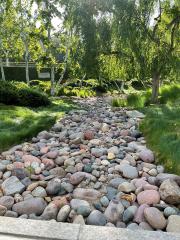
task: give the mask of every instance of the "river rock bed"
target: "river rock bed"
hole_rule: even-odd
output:
[[[29,142],[16,146],[0,155],[0,216],[46,220],[55,220],[59,222],[67,222],[77,224],[84,224],[125,228],[136,230],[153,230],[173,232],[180,232],[180,176],[164,173],[164,166],[155,164],[155,157],[152,151],[146,147],[146,142],[138,128],[139,123],[144,116],[141,112],[133,110],[119,109],[113,110],[103,98],[93,98],[88,100],[76,100],[84,109],[74,110],[65,115],[63,119],[56,123],[49,132],[45,131],[41,132]]]

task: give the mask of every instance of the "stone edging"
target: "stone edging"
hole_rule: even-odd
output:
[[[0,217],[0,240],[15,240],[19,239],[20,240],[29,239],[64,240],[156,240],[154,239],[163,240],[180,240],[180,234],[169,233],[148,231],[134,231],[126,229],[119,228],[105,227],[99,227],[95,226],[81,225],[65,223],[58,223],[52,220],[50,221],[46,221],[23,219],[19,219],[4,217]]]

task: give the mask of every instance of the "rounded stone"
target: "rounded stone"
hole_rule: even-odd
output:
[[[0,205],[0,216],[4,216],[7,211],[7,208],[4,206]]]
[[[32,195],[35,197],[42,197],[43,198],[47,196],[47,195],[46,191],[43,187],[39,186],[37,187],[32,191]]]
[[[82,207],[78,207],[76,210],[76,211],[78,215],[82,215],[84,217],[90,216],[89,215],[91,212],[91,208],[88,206],[80,206]]]
[[[0,199],[0,205],[4,206],[5,207],[9,210],[11,209],[14,203],[14,198],[10,196],[2,196]]]
[[[123,222],[127,223],[131,221],[134,217],[135,214],[137,210],[137,207],[135,206],[131,206],[129,207],[124,211],[123,216]]]
[[[46,202],[41,198],[31,198],[25,201],[20,202],[13,205],[12,210],[16,212],[20,215],[25,214],[29,214],[33,213],[38,215],[42,214],[42,213],[44,210],[46,206]]]
[[[166,207],[164,210],[164,216],[168,218],[168,217],[172,215],[176,215],[177,213],[177,211],[172,207]]]
[[[154,155],[152,151],[148,149],[143,149],[139,154],[140,159],[145,162],[150,163],[154,162],[155,158],[154,160]]]
[[[101,204],[105,207],[107,207],[109,204],[109,199],[105,196],[103,196],[100,200]]]
[[[92,225],[102,226],[106,225],[107,221],[105,215],[99,211],[98,210],[94,210],[94,212],[93,210],[89,216],[88,216],[87,220],[87,224]]]
[[[156,208],[154,207],[148,207],[150,208],[145,208],[144,213],[145,218],[148,223],[155,229],[159,229],[161,230],[165,228],[167,224],[167,222],[162,212]]]
[[[60,222],[65,222],[67,219],[71,210],[70,206],[68,205],[66,205],[62,207],[59,212],[57,216],[57,221]]]
[[[108,221],[108,222],[115,223],[119,220],[124,210],[124,208],[121,202],[119,202],[116,200],[112,200],[109,204],[109,205],[106,209],[104,213]]]
[[[137,200],[140,205],[143,204],[155,204],[159,203],[160,199],[160,195],[159,192],[158,192],[155,190],[147,190],[140,192],[137,196]]]

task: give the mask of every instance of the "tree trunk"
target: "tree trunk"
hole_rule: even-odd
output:
[[[69,52],[69,41],[70,41],[68,37],[66,47],[66,52],[64,61],[65,65],[59,80],[58,81],[57,85],[58,84],[59,86],[62,81],[66,72],[67,68],[67,64]],[[69,38],[69,35],[68,36]]]
[[[0,58],[0,62],[1,74],[2,80],[5,81],[6,79],[5,80],[5,75],[4,71],[2,58]]]
[[[51,96],[54,96],[55,94],[55,72],[54,74],[55,70],[54,72],[54,67],[51,67]]]
[[[25,63],[26,77],[26,82],[29,86],[30,79],[29,78],[29,61],[28,63],[29,59],[28,61],[29,56],[28,45],[25,41],[24,45],[25,43]]]
[[[26,82],[29,86],[29,80],[30,82],[29,75],[29,65],[28,60],[26,60],[26,64],[25,68],[26,72]]]
[[[159,73],[154,73],[152,80],[152,92],[151,101],[152,103],[156,103],[158,102],[159,90],[160,75]]]

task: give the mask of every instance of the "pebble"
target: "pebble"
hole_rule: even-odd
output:
[[[39,220],[50,220],[83,225],[87,224],[111,227],[127,228],[134,230],[150,230],[178,232],[180,228],[179,223],[179,210],[180,194],[179,190],[180,182],[180,176],[166,173],[163,165],[156,165],[154,153],[146,147],[146,141],[138,129],[140,120],[145,115],[135,110],[126,110],[119,108],[113,111],[106,102],[106,98],[73,99],[85,110],[76,109],[69,112],[53,126],[49,132],[45,131],[40,132],[30,143],[23,143],[5,152],[0,155],[0,215],[11,217],[27,218]]]

